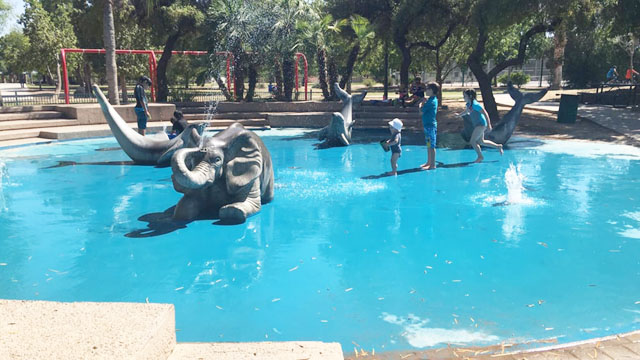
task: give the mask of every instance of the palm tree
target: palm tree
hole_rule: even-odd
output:
[[[116,47],[115,36],[115,30],[113,14],[113,0],[104,0],[103,19],[103,37],[106,56],[106,74],[108,86],[108,95],[110,103],[115,105],[119,105],[118,89],[117,82]]]
[[[350,17],[349,23],[355,36],[355,41],[348,58],[340,83],[340,87],[344,89],[346,85],[350,82],[354,67],[358,57],[361,48],[367,39],[371,39],[374,38],[375,34],[374,30],[367,19],[359,15],[354,15]]]
[[[345,19],[334,21],[333,17],[329,14],[322,17],[319,16],[320,12],[315,8],[311,15],[311,20],[300,22],[299,27],[302,32],[303,38],[316,49],[316,59],[318,66],[318,73],[321,91],[325,100],[331,100],[331,95],[330,90],[331,84],[328,83],[327,62],[328,51],[327,46],[330,37],[332,33],[338,33],[343,26],[347,24],[347,20]]]

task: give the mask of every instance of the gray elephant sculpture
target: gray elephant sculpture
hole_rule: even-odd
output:
[[[507,90],[509,94],[515,102],[512,108],[492,130],[485,133],[485,138],[499,144],[506,144],[512,135],[520,118],[525,105],[538,101],[547,93],[547,89],[534,93],[528,93],[524,94],[517,89],[510,83],[508,83]],[[464,115],[464,128],[461,133],[462,137],[468,142],[474,129],[472,120],[470,115]]]
[[[352,114],[353,105],[361,103],[364,99],[367,93],[366,90],[363,94],[357,95],[351,95],[342,89],[340,87],[338,83],[334,83],[334,89],[344,105],[340,112],[333,113],[329,124],[319,132],[319,140],[325,140],[325,146],[348,146],[351,141],[352,128],[354,124],[354,120]]]
[[[168,137],[148,136],[142,136],[132,129],[122,118],[108,101],[97,85],[93,85],[94,92],[101,107],[102,111],[113,134],[123,150],[135,163],[153,165],[168,166],[175,151],[182,148],[191,148],[196,147],[202,142],[202,134],[209,123],[202,123],[189,125],[180,135],[172,139],[168,139]]]
[[[254,133],[246,129],[239,123],[235,123],[212,137],[206,137],[199,148],[186,148],[176,151],[171,161],[172,171],[172,179],[175,190],[185,194],[175,207],[173,218],[177,220],[189,221],[206,214],[216,214],[221,221],[227,223],[241,223],[261,209],[261,205],[270,202],[274,195],[274,178],[271,158],[268,150],[260,138]]]

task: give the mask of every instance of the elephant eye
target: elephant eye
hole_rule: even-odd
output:
[[[214,162],[217,163],[221,161],[221,157],[217,156],[214,158]]]

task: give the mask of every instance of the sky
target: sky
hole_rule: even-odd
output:
[[[23,0],[5,0],[5,2],[9,4],[12,8],[12,12],[7,21],[7,26],[0,29],[0,36],[4,35],[10,31],[15,28],[19,28],[18,19],[24,11],[24,4]]]

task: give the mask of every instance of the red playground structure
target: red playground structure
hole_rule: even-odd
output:
[[[149,70],[149,74],[153,84],[151,88],[151,96],[152,102],[156,100],[155,96],[157,89],[157,61],[156,54],[161,54],[162,50],[131,50],[122,49],[116,50],[116,54],[129,54],[148,55]],[[90,49],[62,48],[61,52],[65,97],[65,103],[69,105],[69,86],[68,73],[66,61],[66,53],[73,53],[100,54],[105,54],[105,49]],[[231,70],[234,59],[233,53],[228,51],[216,52],[216,55],[226,55],[226,65],[227,87],[235,96],[236,92],[234,84],[235,77],[232,78],[232,72]],[[297,93],[299,88],[298,67],[299,59],[302,58],[304,62],[304,77],[305,99],[307,101],[308,75],[308,63],[305,55],[301,53],[295,53],[295,88]],[[192,55],[199,56],[208,55],[207,51],[172,51],[172,55]]]

